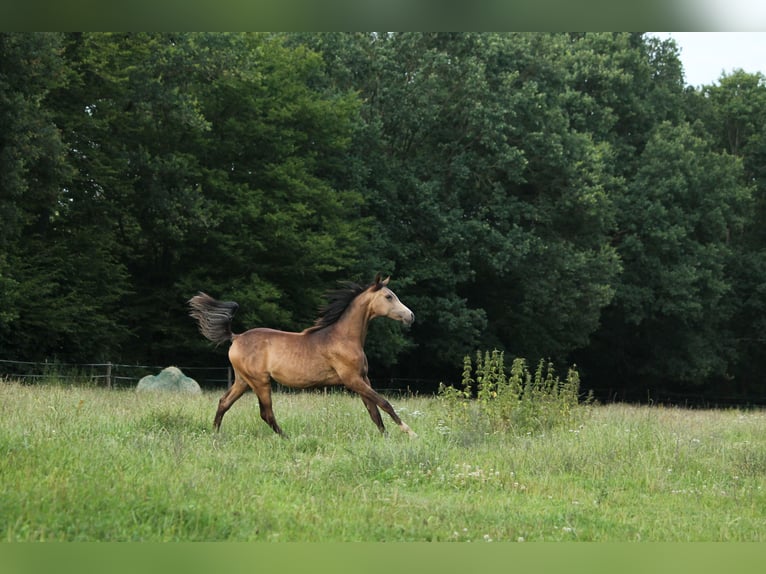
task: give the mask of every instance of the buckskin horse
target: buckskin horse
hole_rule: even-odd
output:
[[[214,429],[219,430],[223,416],[248,389],[252,389],[258,397],[261,418],[279,435],[285,436],[275,418],[272,407],[271,380],[288,387],[303,389],[341,385],[359,395],[381,433],[386,431],[378,407],[386,412],[399,427],[411,437],[418,436],[399,417],[389,402],[372,388],[368,375],[368,364],[364,349],[369,322],[376,317],[387,317],[410,326],[414,321],[414,315],[388,287],[390,277],[383,279],[379,273],[372,284],[365,287],[352,283],[328,294],[328,304],[322,307],[314,325],[300,332],[288,332],[266,328],[254,328],[240,334],[233,333],[231,326],[238,304],[232,301],[219,301],[202,292],[188,300],[190,314],[197,322],[201,333],[212,342],[219,344],[231,341],[228,355],[235,374],[234,383],[220,399],[214,421]]]

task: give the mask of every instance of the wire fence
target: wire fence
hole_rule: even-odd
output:
[[[108,362],[94,363],[32,362],[0,359],[0,381],[19,381],[29,384],[54,381],[62,383],[87,384],[112,389],[135,387],[144,376],[157,374],[166,367],[149,365],[134,365]],[[751,393],[739,395],[716,393],[673,392],[666,389],[655,389],[630,392],[625,389],[592,389],[597,400],[605,403],[620,402],[674,405],[678,406],[712,408],[741,407],[766,407],[766,396],[761,393]],[[379,392],[389,395],[432,395],[438,393],[439,381],[428,379],[402,378],[372,378],[372,385]],[[182,366],[177,367],[186,375],[197,381],[203,389],[226,389],[233,383],[233,371],[229,365],[208,367]],[[281,392],[301,392],[282,386],[276,386]]]
[[[145,376],[158,374],[165,367],[149,365],[134,365],[108,362],[102,363],[80,363],[34,362],[0,359],[0,377],[7,380],[15,380],[28,383],[46,381],[53,381],[79,383],[87,383],[109,388],[133,387]],[[203,387],[225,387],[231,385],[232,375],[229,367],[179,367],[186,375],[194,379]]]
[[[109,362],[95,363],[32,362],[0,359],[0,380],[17,381],[28,383],[56,381],[65,383],[80,384],[84,383],[107,388],[134,388],[144,376],[157,374],[166,367],[147,365],[133,365]],[[228,388],[233,383],[233,372],[230,366],[211,367],[177,366],[183,373],[196,381],[203,389]],[[371,381],[378,392],[402,394],[430,393],[436,382],[422,379],[386,378]],[[279,387],[286,392],[292,392],[288,387]]]

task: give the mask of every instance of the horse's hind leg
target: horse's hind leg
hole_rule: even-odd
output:
[[[271,389],[271,378],[267,375],[261,378],[250,377],[248,382],[258,397],[261,418],[280,436],[287,438],[277,422],[272,408]]]
[[[270,395],[267,400],[263,400],[259,396],[260,416],[276,433],[284,438],[287,438],[275,418],[272,407]]]
[[[220,399],[214,421],[214,426],[215,430],[220,430],[221,421],[224,415],[229,409],[248,389],[248,385],[236,374],[235,380],[232,386]]]

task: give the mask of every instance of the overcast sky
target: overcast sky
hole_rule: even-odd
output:
[[[680,54],[684,69],[686,83],[695,86],[717,83],[723,71],[728,74],[738,67],[749,73],[761,72],[766,75],[766,32],[663,32],[654,34],[662,38],[673,37],[680,49]]]

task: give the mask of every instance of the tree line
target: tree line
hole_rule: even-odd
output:
[[[648,389],[761,397],[766,297],[766,82],[762,74],[735,70],[711,86],[687,87],[676,43],[640,33],[563,34],[481,33],[2,33],[0,45],[0,357],[24,360],[101,361],[203,365],[225,361],[222,349],[210,349],[186,315],[185,301],[199,290],[240,303],[235,329],[265,326],[299,331],[312,324],[324,293],[342,279],[368,283],[377,271],[392,275],[392,287],[418,317],[411,330],[385,321],[373,322],[367,346],[373,375],[456,381],[465,355],[493,347],[512,357],[578,364],[585,387],[639,395]]]

